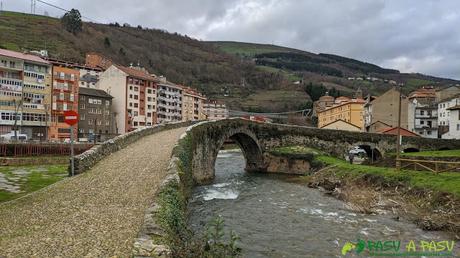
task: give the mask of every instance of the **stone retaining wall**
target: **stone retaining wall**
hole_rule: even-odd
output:
[[[82,173],[94,166],[94,165],[105,157],[117,151],[138,140],[143,137],[165,130],[173,129],[181,127],[188,126],[192,124],[192,122],[188,121],[186,122],[180,122],[157,125],[150,127],[142,128],[116,137],[112,139],[106,141],[100,145],[94,146],[90,149],[79,155],[75,156],[74,161],[75,171],[75,175]]]

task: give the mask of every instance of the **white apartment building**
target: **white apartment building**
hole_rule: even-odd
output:
[[[448,139],[460,139],[460,95],[458,95],[453,97],[442,100],[438,103],[438,115],[439,113],[438,122],[440,127],[444,128],[441,135],[441,138]]]
[[[157,96],[158,123],[174,122],[178,121],[182,121],[182,99],[183,89],[179,86],[167,81],[165,77],[160,77],[157,81],[157,87],[158,91]]]

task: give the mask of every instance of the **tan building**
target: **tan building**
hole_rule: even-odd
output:
[[[340,119],[328,124],[327,124],[322,127],[322,129],[323,129],[344,130],[349,131],[359,132],[363,130],[359,127],[343,120]]]
[[[323,110],[317,112],[318,120],[318,128],[322,128],[327,125],[331,124],[333,122],[338,120],[342,120],[346,122],[356,126],[363,130],[364,128],[363,114],[365,101],[362,99],[350,99],[346,97],[338,97],[335,101],[334,105]]]
[[[204,112],[204,103],[206,98],[198,92],[188,87],[183,86],[182,97],[182,121],[190,121],[203,120],[207,118]]]
[[[399,93],[396,88],[392,88],[380,96],[366,103],[364,107],[364,119],[366,130],[369,132],[376,132],[381,128],[377,127],[379,124],[378,122],[385,125],[385,127],[398,127],[399,97]],[[409,101],[404,95],[401,100],[401,128],[408,129],[408,109]]]
[[[204,105],[204,111],[208,120],[216,120],[225,119],[229,117],[229,112],[224,102],[213,100],[207,100]]]
[[[45,60],[37,56],[1,49],[0,51],[0,134],[5,134],[15,132],[26,135],[29,140],[45,140],[47,137],[47,129],[51,105],[51,65]],[[12,127],[16,124],[16,128]]]
[[[112,65],[101,74],[96,88],[104,90],[113,97],[112,106],[116,130],[117,134],[123,134],[141,127],[147,126],[151,126],[157,122],[157,87],[155,81],[155,77],[151,75],[144,69],[136,67],[126,67],[118,65]]]

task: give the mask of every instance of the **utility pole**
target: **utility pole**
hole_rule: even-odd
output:
[[[399,94],[398,115],[398,124],[397,133],[396,156],[396,169],[399,170],[400,170],[401,165],[400,158],[400,152],[401,138],[401,134],[400,130],[401,126],[401,114],[402,106],[401,108],[402,102],[401,100],[402,96],[401,91],[401,87],[399,87]]]

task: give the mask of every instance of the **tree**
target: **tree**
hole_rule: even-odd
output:
[[[81,16],[80,12],[76,9],[71,9],[70,11],[66,12],[62,18],[61,17],[61,22],[64,27],[67,31],[72,33],[75,34],[82,31],[82,23]]]
[[[109,48],[111,45],[110,39],[107,37],[105,37],[104,42],[104,46],[107,48]]]

